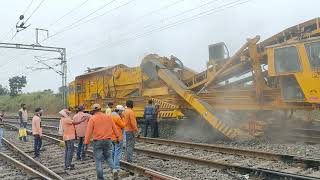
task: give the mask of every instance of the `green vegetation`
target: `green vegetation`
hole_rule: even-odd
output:
[[[51,115],[57,115],[58,112],[63,108],[63,104],[61,96],[61,94],[54,94],[52,90],[48,89],[50,90],[45,90],[41,92],[36,92],[21,94],[13,97],[8,95],[0,96],[0,110],[4,110],[6,114],[12,114],[10,113],[16,114],[20,108],[21,103],[25,103],[30,114],[34,112],[35,108],[40,107],[45,110],[44,111],[44,116]]]

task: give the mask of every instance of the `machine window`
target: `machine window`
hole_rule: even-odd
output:
[[[284,100],[287,101],[292,101],[301,100],[305,99],[304,93],[302,91],[297,81],[294,76],[290,76],[288,77],[282,77],[281,82],[282,91]]]
[[[312,69],[319,68],[320,68],[320,42],[315,42],[317,43],[313,43],[305,45],[306,50],[308,55],[310,65]]]
[[[301,70],[301,67],[299,58],[297,50],[295,46],[290,46],[292,47],[287,47],[283,48],[275,49],[274,55],[275,63],[275,69],[277,73],[283,73],[292,72],[296,72]]]

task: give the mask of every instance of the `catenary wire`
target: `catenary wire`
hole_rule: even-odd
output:
[[[90,0],[84,0],[83,2],[72,9],[66,13],[50,24],[44,29],[47,29],[56,24],[66,17],[71,14],[75,11],[80,8],[88,2]]]
[[[116,1],[117,0],[112,0],[107,3],[101,6],[97,9],[93,11],[86,15],[87,16],[82,17],[69,25],[68,25],[61,30],[55,33],[42,41],[40,42],[43,42],[63,32],[72,27],[76,24],[82,21],[90,16],[95,13],[106,7],[112,3]]]
[[[169,24],[162,27],[151,30],[145,33],[137,34],[136,36],[122,40],[112,43],[105,44],[99,47],[93,49],[85,53],[76,55],[69,57],[69,59],[80,56],[81,55],[86,55],[91,53],[99,49],[106,47],[112,47],[116,45],[122,44],[128,42],[132,40],[138,39],[143,37],[148,36],[154,33],[155,32],[159,32],[176,26],[182,24],[198,19],[204,16],[210,15],[214,13],[220,12],[226,9],[234,7],[248,2],[253,0],[247,0],[243,1],[241,0],[237,0],[212,9],[202,12],[191,17],[180,20],[174,23]],[[222,8],[223,9],[218,9],[218,8]]]

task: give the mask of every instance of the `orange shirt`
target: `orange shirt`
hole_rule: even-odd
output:
[[[125,119],[123,119],[116,113],[112,113],[111,117],[116,126],[119,137],[120,142],[123,138],[122,130],[125,126],[126,124],[124,120]],[[112,138],[114,140],[116,140],[116,136],[114,132],[113,131]]]
[[[83,137],[85,136],[88,120],[84,120],[86,121],[84,121],[79,124],[75,125],[75,128],[77,137]],[[74,114],[73,121],[76,122],[80,122],[84,117],[88,117],[88,119],[92,116],[91,115],[80,111],[81,112],[78,112],[75,116]]]
[[[41,121],[40,117],[35,115],[32,119],[32,134],[35,135],[39,135],[41,136],[42,134]]]
[[[126,126],[125,129],[127,132],[137,132],[138,130],[137,123],[136,119],[135,114],[131,108],[127,108],[124,113],[125,113]]]
[[[97,112],[96,114],[91,117],[88,123],[85,136],[85,140],[84,144],[89,144],[91,136],[93,135],[93,140],[103,140],[112,139],[113,130],[116,136],[119,136],[117,130],[115,123],[112,121],[111,116],[101,112]]]
[[[64,141],[71,140],[75,139],[75,128],[73,124],[71,123],[73,122],[71,118],[69,117],[65,118],[67,117],[61,117],[60,122],[62,124],[63,134],[63,139]]]

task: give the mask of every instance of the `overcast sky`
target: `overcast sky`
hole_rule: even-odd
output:
[[[249,38],[259,34],[264,39],[286,28],[319,16],[318,11],[320,1],[316,0],[222,0],[43,0],[0,0],[1,4],[0,19],[1,23],[0,36],[0,42],[35,44],[35,28],[44,28],[49,30],[50,38],[42,42],[42,45],[63,47],[67,48],[68,76],[69,83],[76,76],[81,74],[89,67],[109,66],[122,63],[131,66],[138,66],[145,55],[152,53],[156,53],[162,56],[174,55],[182,60],[185,65],[197,71],[204,70],[208,55],[208,45],[219,42],[224,41],[232,54]],[[46,89],[52,89],[56,91],[61,84],[61,77],[51,70],[34,70],[43,67],[35,61],[34,56],[43,56],[49,58],[57,58],[59,54],[21,50],[0,49],[0,84],[8,86],[8,78],[17,75],[23,74],[27,76],[28,84],[24,91],[30,92]],[[20,15],[24,14],[26,19],[33,14],[26,24],[32,24],[25,30],[20,32],[12,39],[15,32],[15,26]],[[47,63],[53,66],[59,62],[50,59]],[[40,33],[40,41],[44,40],[46,33]]]

